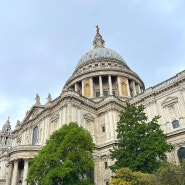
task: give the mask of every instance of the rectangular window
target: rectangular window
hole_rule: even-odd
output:
[[[108,91],[103,91],[103,94],[106,98],[108,95]]]
[[[34,128],[33,131],[32,145],[35,145],[37,141],[38,133],[38,126]]]
[[[174,129],[180,127],[179,121],[178,120],[174,120],[172,123],[172,125]]]
[[[96,92],[96,97],[100,97],[100,92],[98,92],[100,91]]]
[[[102,126],[102,132],[105,132],[105,126]]]
[[[109,168],[108,167],[108,163],[106,162],[104,162],[105,169]]]

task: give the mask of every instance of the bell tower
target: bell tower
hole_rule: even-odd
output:
[[[10,126],[9,116],[8,118],[2,129],[2,131],[0,133],[0,146],[5,147],[9,147],[11,144],[11,124]]]

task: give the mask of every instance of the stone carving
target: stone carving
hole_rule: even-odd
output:
[[[35,101],[36,101],[35,105],[40,105],[40,97],[37,93],[36,96]]]
[[[99,34],[99,28],[97,24],[96,29],[96,33]]]
[[[16,126],[14,127],[18,128],[21,124],[22,123],[18,120],[17,119]]]
[[[47,99],[47,103],[51,103],[52,100],[51,95],[49,92]]]

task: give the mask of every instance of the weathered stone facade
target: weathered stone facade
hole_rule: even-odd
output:
[[[16,185],[20,179],[24,185],[27,184],[26,179],[29,166],[29,159],[33,158],[45,143],[51,134],[65,124],[73,121],[87,129],[91,134],[96,147],[93,154],[95,163],[94,178],[95,185],[107,185],[111,176],[111,172],[108,166],[114,163],[110,159],[110,155],[109,150],[117,143],[115,131],[119,117],[120,112],[124,109],[126,100],[133,104],[144,104],[146,107],[146,112],[150,120],[154,115],[161,115],[159,123],[168,137],[168,141],[172,143],[175,147],[174,151],[168,155],[168,159],[172,161],[179,162],[179,157],[183,157],[185,142],[185,71],[180,72],[175,76],[155,86],[145,90],[144,83],[136,73],[131,70],[121,56],[116,52],[110,49],[104,47],[105,42],[99,32],[99,28],[97,28],[97,32],[93,42],[94,48],[83,56],[79,61],[74,72],[65,85],[60,96],[52,101],[50,93],[46,105],[40,105],[40,97],[36,95],[36,102],[28,112],[22,122],[18,122],[15,130],[11,131],[9,120],[3,128],[0,134],[0,184]]]

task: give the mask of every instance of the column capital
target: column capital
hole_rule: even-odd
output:
[[[18,160],[15,160],[13,161],[14,165],[18,165],[19,160],[18,162]]]
[[[29,159],[31,158],[25,158],[22,160],[27,161],[31,160]]]

